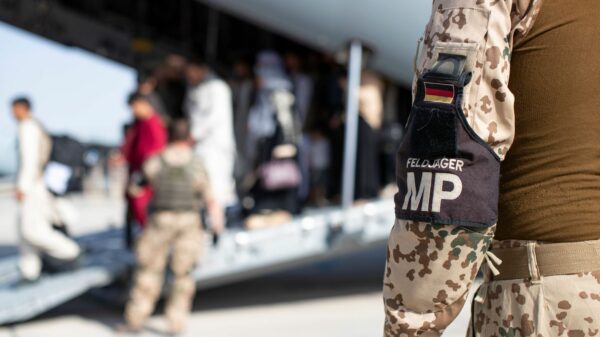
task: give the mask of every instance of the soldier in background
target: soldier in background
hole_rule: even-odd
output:
[[[200,207],[206,206],[214,230],[218,231],[223,228],[224,219],[218,203],[214,197],[202,162],[195,158],[190,135],[190,129],[187,121],[181,119],[172,121],[170,129],[170,143],[162,153],[152,157],[144,163],[143,172],[146,178],[153,187],[154,193],[151,203],[151,217],[149,225],[140,238],[136,246],[137,267],[134,286],[125,313],[127,328],[131,330],[140,330],[154,309],[155,304],[161,292],[168,255],[172,250],[170,267],[174,275],[171,294],[166,307],[166,314],[172,333],[180,333],[184,328],[195,291],[195,282],[191,275],[200,254],[202,237]]]
[[[600,2],[591,0],[577,2],[577,6],[556,0],[519,0],[483,1],[460,0],[435,0],[431,17],[416,62],[413,109],[398,153],[397,168],[399,192],[396,196],[396,223],[389,237],[384,288],[385,336],[440,336],[461,310],[480,267],[485,260],[484,280],[474,299],[469,336],[588,337],[600,334],[600,206],[600,95],[596,93],[600,77],[600,47],[589,43],[589,38],[600,34],[597,16],[600,11]]]

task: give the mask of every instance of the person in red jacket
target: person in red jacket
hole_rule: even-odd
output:
[[[165,127],[161,119],[146,96],[138,93],[134,93],[128,97],[128,103],[131,109],[135,119],[133,123],[126,131],[124,143],[121,148],[121,154],[123,158],[127,163],[129,167],[129,181],[126,195],[130,214],[132,219],[142,226],[144,226],[147,220],[147,207],[152,197],[152,191],[151,187],[143,182],[141,171],[142,165],[147,159],[163,150],[167,141],[167,135]]]

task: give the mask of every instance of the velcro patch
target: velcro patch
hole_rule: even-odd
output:
[[[450,84],[446,84],[429,82],[424,82],[425,92],[424,102],[442,103],[447,104],[452,104],[454,100],[455,90],[454,85]]]

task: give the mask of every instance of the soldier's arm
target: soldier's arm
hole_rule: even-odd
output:
[[[208,173],[202,160],[198,158],[193,159],[194,184],[194,188],[200,195],[212,194],[212,189],[208,175]]]
[[[214,195],[206,169],[201,160],[196,159],[194,164],[195,180],[195,187],[199,193],[201,193],[204,199],[209,218],[210,216],[212,230],[216,233],[219,233],[223,231],[225,226],[225,220],[224,209],[223,207],[214,196]]]
[[[153,181],[156,176],[160,171],[161,167],[161,164],[160,155],[154,155],[146,160],[143,164],[142,168],[142,172],[145,179],[151,182]]]
[[[384,289],[385,336],[439,336],[458,314],[465,302],[470,288],[485,257],[495,229],[500,160],[504,158],[514,138],[514,97],[508,88],[510,69],[510,55],[515,34],[526,34],[539,8],[539,0],[511,0],[489,1],[461,0],[434,0],[431,16],[415,61],[414,100],[405,138],[399,152],[398,169],[399,192],[396,198],[397,221],[389,237]]]

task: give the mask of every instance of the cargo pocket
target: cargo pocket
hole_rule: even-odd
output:
[[[424,42],[423,51],[419,52],[421,56],[417,63],[418,67],[416,72],[419,77],[428,70],[437,61],[440,54],[447,53],[467,56],[466,70],[471,72],[473,81],[465,91],[463,101],[470,102],[469,97],[476,97],[479,87],[478,83],[482,75],[484,57],[488,36],[487,32],[490,20],[490,10],[473,4],[466,7],[464,0],[435,0],[433,6],[434,10],[423,38]]]
[[[431,33],[439,35],[438,40],[446,42],[479,42],[484,40],[488,29],[479,29],[482,27],[487,28],[489,21],[490,11],[482,7],[472,6],[466,8],[464,0],[435,0],[433,6],[434,12],[431,18]]]

